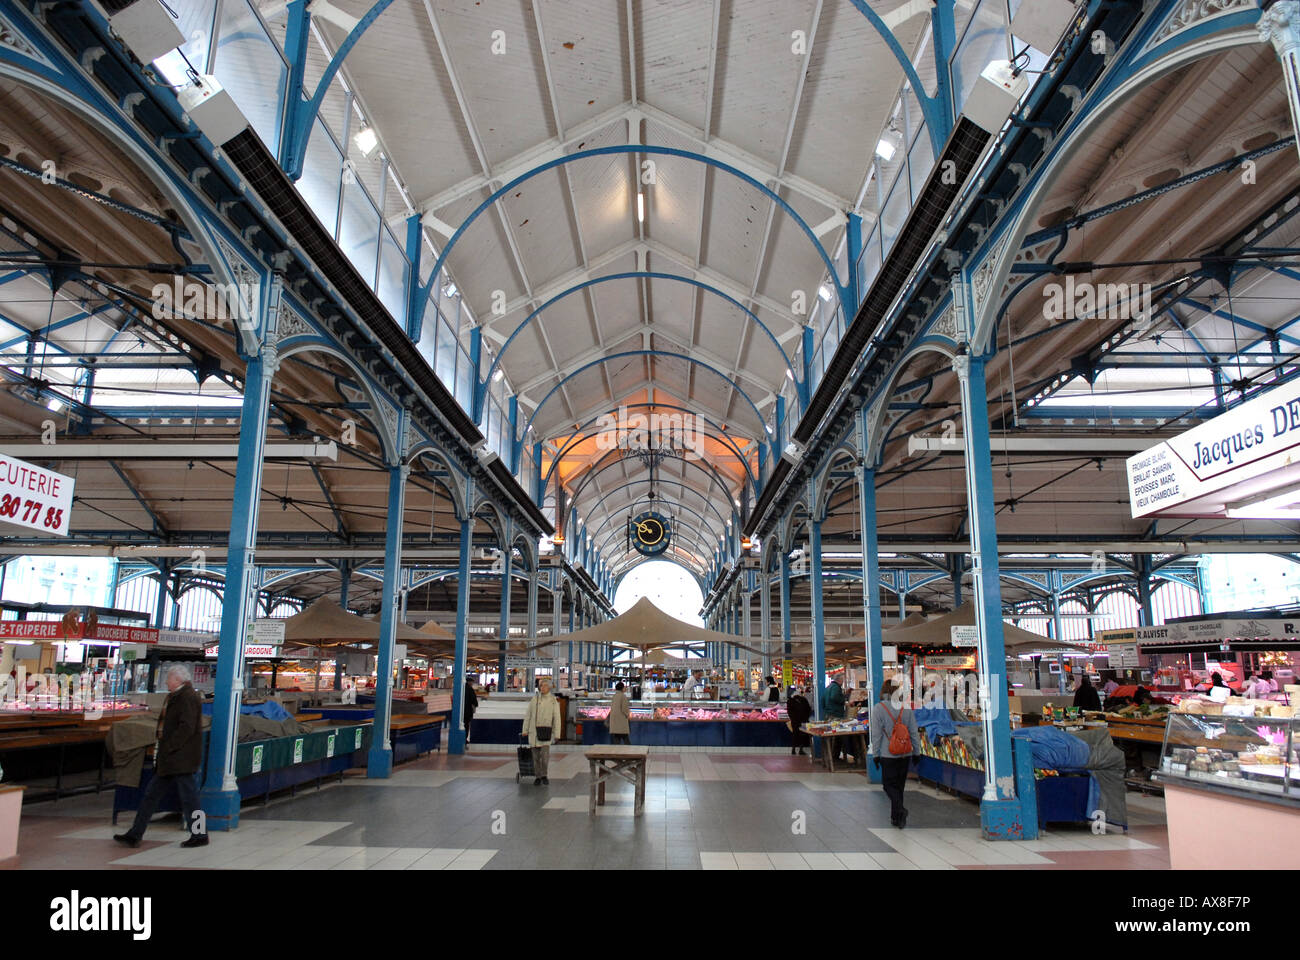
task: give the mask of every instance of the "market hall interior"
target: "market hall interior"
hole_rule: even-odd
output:
[[[1300,410],[1300,179],[1296,135],[1300,0],[534,0],[529,4],[320,0],[3,0],[0,20],[0,867],[315,868],[321,869],[1211,867],[1197,824],[1225,817],[1269,838],[1267,866],[1296,863],[1293,716],[1300,615],[1295,411]],[[165,777],[194,777],[200,809],[184,823]],[[140,838],[126,825],[161,792],[160,820]],[[197,726],[176,731],[185,684],[199,695]],[[901,749],[892,717],[916,721]]]

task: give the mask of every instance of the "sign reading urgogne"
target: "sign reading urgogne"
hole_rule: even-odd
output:
[[[1293,381],[1271,390],[1176,437],[1164,441],[1126,461],[1132,514],[1134,518],[1152,515],[1225,517],[1236,519],[1283,517],[1277,509],[1300,502],[1300,492],[1278,490],[1287,478],[1279,471],[1294,466],[1300,445],[1300,381]],[[1289,489],[1300,477],[1290,477]]]
[[[10,523],[61,536],[68,536],[75,479],[0,453],[0,519]]]

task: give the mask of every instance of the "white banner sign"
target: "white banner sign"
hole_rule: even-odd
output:
[[[1270,489],[1266,480],[1235,492],[1229,489],[1292,465],[1300,441],[1300,381],[1293,381],[1256,397],[1238,407],[1128,459],[1127,467],[1132,516],[1136,518],[1158,513],[1174,516],[1227,516],[1231,518],[1263,516],[1285,504],[1270,505],[1259,501]],[[1202,502],[1180,513],[1177,508],[1195,499]]]
[[[219,638],[216,634],[189,631],[169,630],[159,630],[157,643],[161,647],[198,650],[215,644]]]
[[[17,525],[62,536],[68,536],[75,481],[69,477],[0,453],[0,520]]]
[[[276,646],[259,644],[245,644],[245,659],[266,659],[279,657],[279,650]],[[205,657],[209,659],[217,658],[219,649],[216,645],[205,648]]]
[[[951,632],[951,646],[956,647],[977,647],[979,638],[977,625],[955,625],[950,628]]]

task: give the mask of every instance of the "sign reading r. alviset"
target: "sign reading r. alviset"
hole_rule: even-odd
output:
[[[0,520],[10,523],[61,536],[68,536],[75,481],[71,478],[13,457],[0,453]]]
[[[1238,407],[1128,459],[1127,467],[1132,516],[1136,518],[1157,514],[1173,516],[1228,516],[1233,505],[1273,486],[1265,477],[1295,464],[1300,452],[1300,381],[1293,381],[1257,396]],[[1242,507],[1232,515],[1248,516],[1249,507]]]

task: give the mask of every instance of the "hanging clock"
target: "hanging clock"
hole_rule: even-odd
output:
[[[646,556],[657,556],[663,553],[669,545],[671,534],[669,521],[658,513],[652,512],[644,512],[636,517],[630,522],[632,543],[636,550]]]

